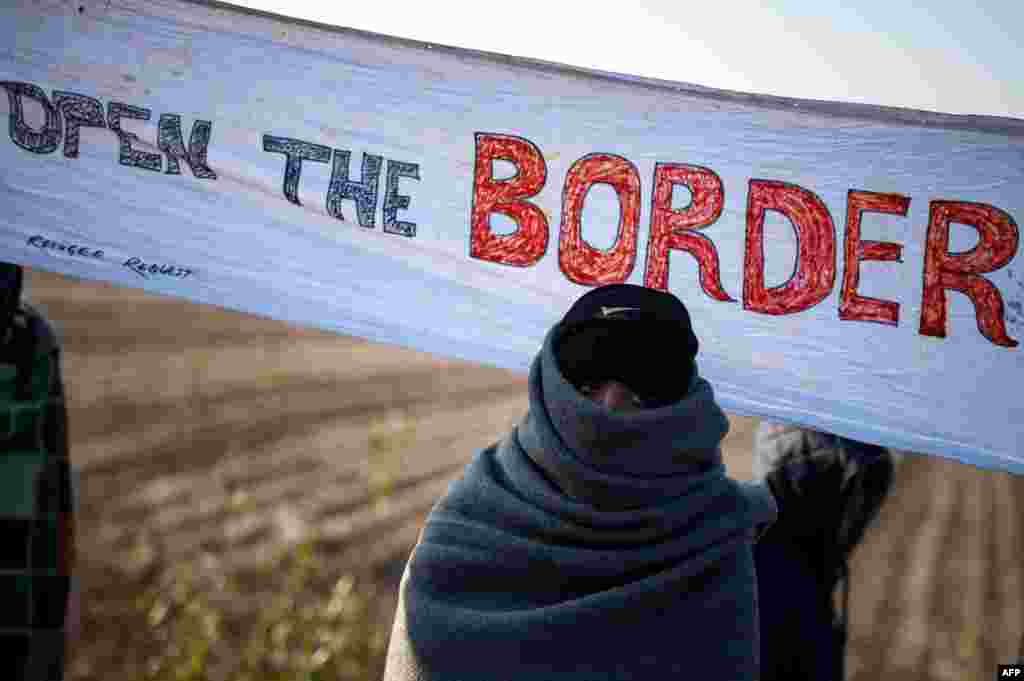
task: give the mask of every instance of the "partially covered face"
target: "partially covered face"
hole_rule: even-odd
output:
[[[680,398],[689,380],[688,372],[678,370],[678,334],[672,333],[672,328],[657,324],[628,321],[607,321],[582,324],[566,329],[556,341],[555,352],[562,375],[584,396],[614,411],[635,411],[672,403]]]
[[[610,410],[626,412],[635,411],[645,408],[641,397],[637,394],[624,383],[615,379],[611,379],[596,383],[589,383],[579,386],[579,392],[595,402],[601,404]]]

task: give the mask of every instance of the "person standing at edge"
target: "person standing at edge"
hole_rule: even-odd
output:
[[[24,274],[22,266],[0,262],[0,425],[0,541],[0,581],[5,589],[0,599],[0,679],[16,681],[59,681],[64,678],[65,662],[80,635],[79,592],[75,579],[74,481],[70,463],[66,409],[59,340],[46,317],[22,297]]]
[[[798,497],[795,486],[731,480],[726,474],[719,446],[730,426],[695,361],[699,345],[684,305],[673,295],[639,286],[615,283],[586,292],[548,333],[529,371],[529,411],[507,437],[479,452],[432,510],[404,570],[384,675],[385,681],[569,681],[695,679],[733,681],[760,679],[759,595],[753,546],[779,513],[773,489]],[[772,474],[806,466],[789,452],[774,453]]]

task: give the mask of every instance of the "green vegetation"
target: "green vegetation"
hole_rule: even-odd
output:
[[[368,567],[338,566],[319,547],[318,532],[309,532],[295,543],[280,544],[261,566],[233,573],[226,565],[233,549],[231,540],[185,563],[171,558],[164,542],[173,541],[141,527],[134,532],[136,539],[130,563],[123,571],[92,572],[93,577],[105,586],[85,589],[83,623],[98,634],[83,641],[67,670],[68,681],[303,681],[367,681],[382,676],[395,594],[381,592]],[[404,413],[393,412],[372,421],[367,433],[368,472],[365,481],[369,504],[387,504],[401,465],[401,449],[410,443],[415,428]],[[246,512],[249,502],[243,489],[224,488],[225,525]]]
[[[372,609],[377,592],[372,580],[349,573],[333,574],[328,559],[317,550],[317,533],[313,531],[298,544],[282,549],[258,570],[242,578],[225,573],[216,557],[207,553],[198,560],[165,569],[135,603],[145,616],[153,640],[159,643],[159,651],[146,661],[147,681],[362,681],[380,677],[389,630]],[[403,414],[393,414],[372,423],[368,436],[368,454],[373,465],[366,484],[372,503],[387,503],[400,462],[397,454],[410,440],[412,427]],[[246,502],[235,493],[225,495],[225,508],[231,513],[240,513]],[[266,596],[257,608],[241,605]]]
[[[227,681],[313,681],[369,679],[380,666],[386,643],[386,632],[375,624],[371,606],[374,593],[369,581],[357,588],[357,579],[347,574],[334,578],[332,587],[324,583],[332,579],[322,557],[315,551],[315,537],[282,553],[245,581],[253,585],[263,578],[278,588],[267,593],[266,602],[256,609],[232,606],[252,601],[254,594],[240,586],[240,580],[218,570],[216,560],[197,561],[166,570],[157,583],[137,598],[137,607],[145,612],[150,633],[161,649],[146,662],[149,681],[194,681],[220,679]]]

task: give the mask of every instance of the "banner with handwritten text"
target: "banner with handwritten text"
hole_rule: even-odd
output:
[[[927,452],[986,467],[1024,472],[1024,279],[1018,221],[1024,213],[1024,121],[747,95],[444,47],[302,22],[223,5],[175,0],[39,0],[0,6],[0,115],[6,105],[10,123],[0,135],[0,260],[128,286],[517,370],[526,370],[548,328],[591,286],[624,281],[673,292],[689,307],[701,343],[699,366],[727,410],[795,422],[906,450]],[[685,59],[685,45],[666,46],[666,58]]]

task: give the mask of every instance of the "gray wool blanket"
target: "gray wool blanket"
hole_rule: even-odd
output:
[[[552,350],[557,324],[548,334],[529,372],[529,412],[506,438],[478,452],[430,513],[404,572],[384,681],[614,680],[663,681],[674,678],[733,681],[757,679],[759,645],[756,580],[752,550],[757,531],[775,519],[774,497],[763,485],[736,482],[726,476],[719,447],[729,422],[715,401],[711,385],[695,372],[685,399],[664,408],[628,413],[611,411],[579,394],[560,374]]]

